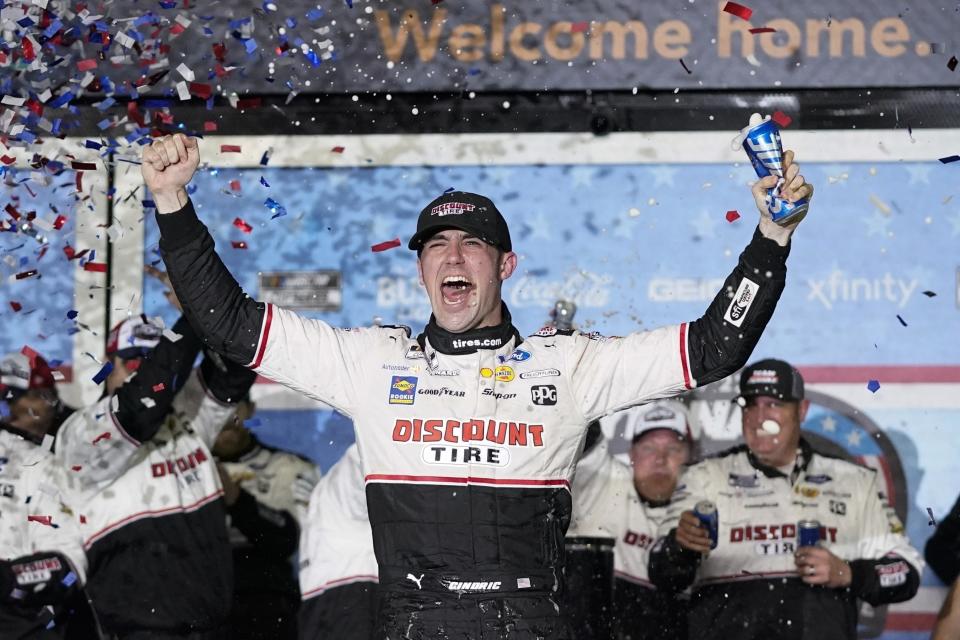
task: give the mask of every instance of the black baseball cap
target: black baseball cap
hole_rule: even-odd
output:
[[[776,359],[764,359],[751,364],[743,370],[740,380],[740,398],[744,399],[759,396],[768,396],[787,401],[799,401],[804,399],[804,381],[798,370],[785,361]]]
[[[512,245],[507,224],[500,212],[489,198],[470,192],[450,191],[435,199],[423,209],[419,215],[416,232],[409,241],[408,248],[419,251],[427,239],[437,232],[446,229],[457,229],[470,233],[487,243],[504,251],[512,251]]]

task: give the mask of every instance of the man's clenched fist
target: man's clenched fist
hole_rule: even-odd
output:
[[[199,164],[199,151],[197,139],[179,133],[158,138],[143,150],[141,170],[144,180],[152,195],[159,213],[170,213],[181,209],[187,202],[187,194],[185,188],[192,178]]]

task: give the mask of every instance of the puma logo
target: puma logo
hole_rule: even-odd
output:
[[[418,588],[422,590],[421,582],[425,574],[421,574],[419,578],[415,577],[412,573],[408,573],[406,578],[416,583]]]

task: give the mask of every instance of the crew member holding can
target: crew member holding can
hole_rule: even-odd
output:
[[[672,517],[667,519],[650,557],[649,577],[659,588],[682,589],[693,584],[688,622],[689,638],[855,639],[859,599],[876,606],[911,599],[918,589],[923,560],[903,534],[903,527],[886,505],[874,470],[817,453],[801,435],[800,427],[809,407],[800,373],[785,361],[770,359],[750,364],[741,375],[738,402],[742,408],[742,430],[745,444],[688,468],[672,506]],[[717,544],[712,550],[710,531],[699,518],[716,518]]]

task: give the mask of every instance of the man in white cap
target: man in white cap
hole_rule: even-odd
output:
[[[658,590],[649,579],[647,568],[649,554],[657,536],[658,529],[667,516],[667,507],[680,481],[683,468],[691,457],[693,443],[687,410],[680,401],[663,400],[614,414],[615,432],[622,432],[631,443],[630,454],[631,468],[617,461],[609,452],[606,441],[598,443],[580,460],[572,489],[574,501],[572,520],[568,537],[581,536],[607,537],[615,539],[614,558],[615,584],[611,620],[614,638],[622,640],[685,638],[685,603],[675,592]]]
[[[49,433],[53,435],[65,419],[73,412],[72,408],[65,405],[59,397],[53,372],[46,360],[41,356],[25,347],[22,351],[8,354],[0,361],[0,400],[5,401],[11,414],[6,420],[9,425],[35,435],[40,440]]]

